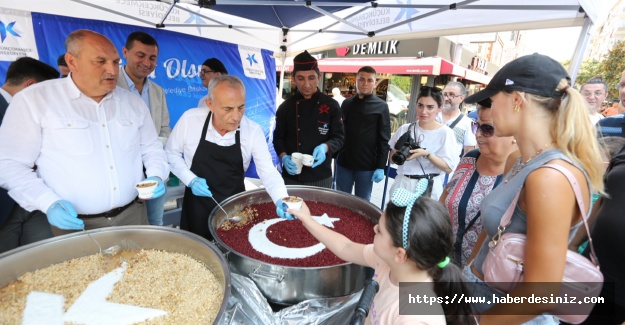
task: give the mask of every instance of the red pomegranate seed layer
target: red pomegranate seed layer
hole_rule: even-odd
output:
[[[249,208],[257,210],[257,215],[252,222],[241,227],[233,227],[227,230],[220,227],[216,230],[218,238],[232,249],[241,254],[271,264],[295,267],[318,267],[336,265],[346,263],[326,248],[319,253],[306,258],[296,259],[286,259],[272,257],[257,251],[253,248],[248,239],[249,231],[253,226],[266,220],[276,218],[275,206],[272,202],[250,205]],[[332,218],[339,218],[341,221],[334,222],[332,230],[342,234],[355,242],[366,244],[372,243],[374,235],[373,229],[374,223],[360,214],[346,208],[327,203],[307,201],[308,206],[313,216],[320,216],[325,213]],[[306,229],[299,220],[280,222],[269,227],[267,231],[267,236],[270,241],[281,246],[296,248],[308,247],[320,243]]]

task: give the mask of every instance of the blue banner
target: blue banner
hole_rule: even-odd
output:
[[[274,151],[271,138],[275,124],[276,98],[276,70],[273,52],[164,30],[93,20],[74,18],[32,12],[32,18],[36,42],[40,60],[56,67],[57,57],[65,52],[64,42],[67,36],[73,31],[80,29],[89,29],[105,35],[114,43],[122,57],[122,64],[126,64],[122,55],[122,48],[125,44],[127,35],[135,31],[143,31],[151,35],[157,40],[159,47],[157,66],[150,78],[165,90],[172,128],[186,109],[197,107],[199,99],[206,95],[207,90],[202,84],[199,74],[202,64],[207,58],[216,57],[224,64],[230,74],[241,78],[246,88],[246,110],[245,115],[260,125],[265,133],[275,164],[279,161]],[[254,166],[251,166],[246,176],[257,177]],[[8,66],[8,62],[2,62],[2,66]]]

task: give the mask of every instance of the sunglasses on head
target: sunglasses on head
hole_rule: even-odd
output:
[[[489,124],[480,124],[476,122],[472,122],[472,130],[474,134],[477,134],[478,129],[482,134],[482,136],[486,137],[490,137],[494,135],[494,131],[495,129],[493,125]]]

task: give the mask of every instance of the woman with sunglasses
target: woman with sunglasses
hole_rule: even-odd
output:
[[[440,88],[422,86],[417,97],[417,115],[418,121],[401,126],[391,138],[389,144],[393,149],[391,153],[391,158],[398,166],[397,175],[389,193],[393,193],[396,188],[404,188],[413,192],[419,179],[429,179],[429,188],[425,195],[429,193],[431,198],[438,200],[443,190],[443,179],[446,173],[451,173],[459,161],[460,149],[457,145],[454,133],[449,127],[440,123],[435,118],[441,110],[443,105],[443,97]],[[409,153],[399,163],[394,157],[397,151]],[[403,151],[410,142],[414,144],[409,151]]]
[[[439,201],[446,207],[450,214],[455,241],[453,262],[462,267],[470,256],[479,235],[482,230],[482,222],[479,211],[482,199],[494,188],[500,184],[508,156],[517,150],[516,141],[511,136],[501,137],[494,135],[495,131],[491,114],[490,99],[478,103],[477,109],[477,122],[474,122],[472,131],[476,135],[478,148],[470,151],[462,157]]]
[[[498,71],[484,90],[466,98],[464,102],[473,103],[490,98],[495,136],[513,136],[517,141],[520,155],[505,174],[502,183],[485,197],[481,204],[481,214],[484,230],[476,243],[474,257],[463,270],[465,278],[471,285],[474,295],[491,297],[495,295],[501,297],[502,293],[494,289],[484,282],[484,261],[491,250],[489,245],[497,233],[501,219],[510,205],[514,203],[514,211],[504,233],[522,234],[526,236],[523,263],[518,265],[523,268],[523,279],[516,288],[506,293],[511,297],[558,296],[560,290],[554,286],[546,286],[545,283],[562,284],[566,259],[567,247],[577,229],[583,224],[582,219],[588,216],[592,191],[603,192],[603,177],[602,159],[594,128],[590,122],[586,103],[582,96],[570,86],[570,78],[560,63],[546,56],[535,53],[513,60]],[[559,320],[548,314],[558,305],[549,303],[515,304],[497,303],[474,305],[481,325],[498,324],[558,324]],[[546,164],[554,164],[567,170],[577,180],[573,186],[565,175],[557,169],[541,168]],[[579,191],[587,211],[581,212],[575,197],[574,188]],[[518,201],[513,202],[518,193]]]

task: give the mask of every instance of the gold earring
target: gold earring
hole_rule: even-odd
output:
[[[519,112],[520,108],[520,106],[519,105],[515,105],[514,109],[512,110],[516,113],[517,112]]]

